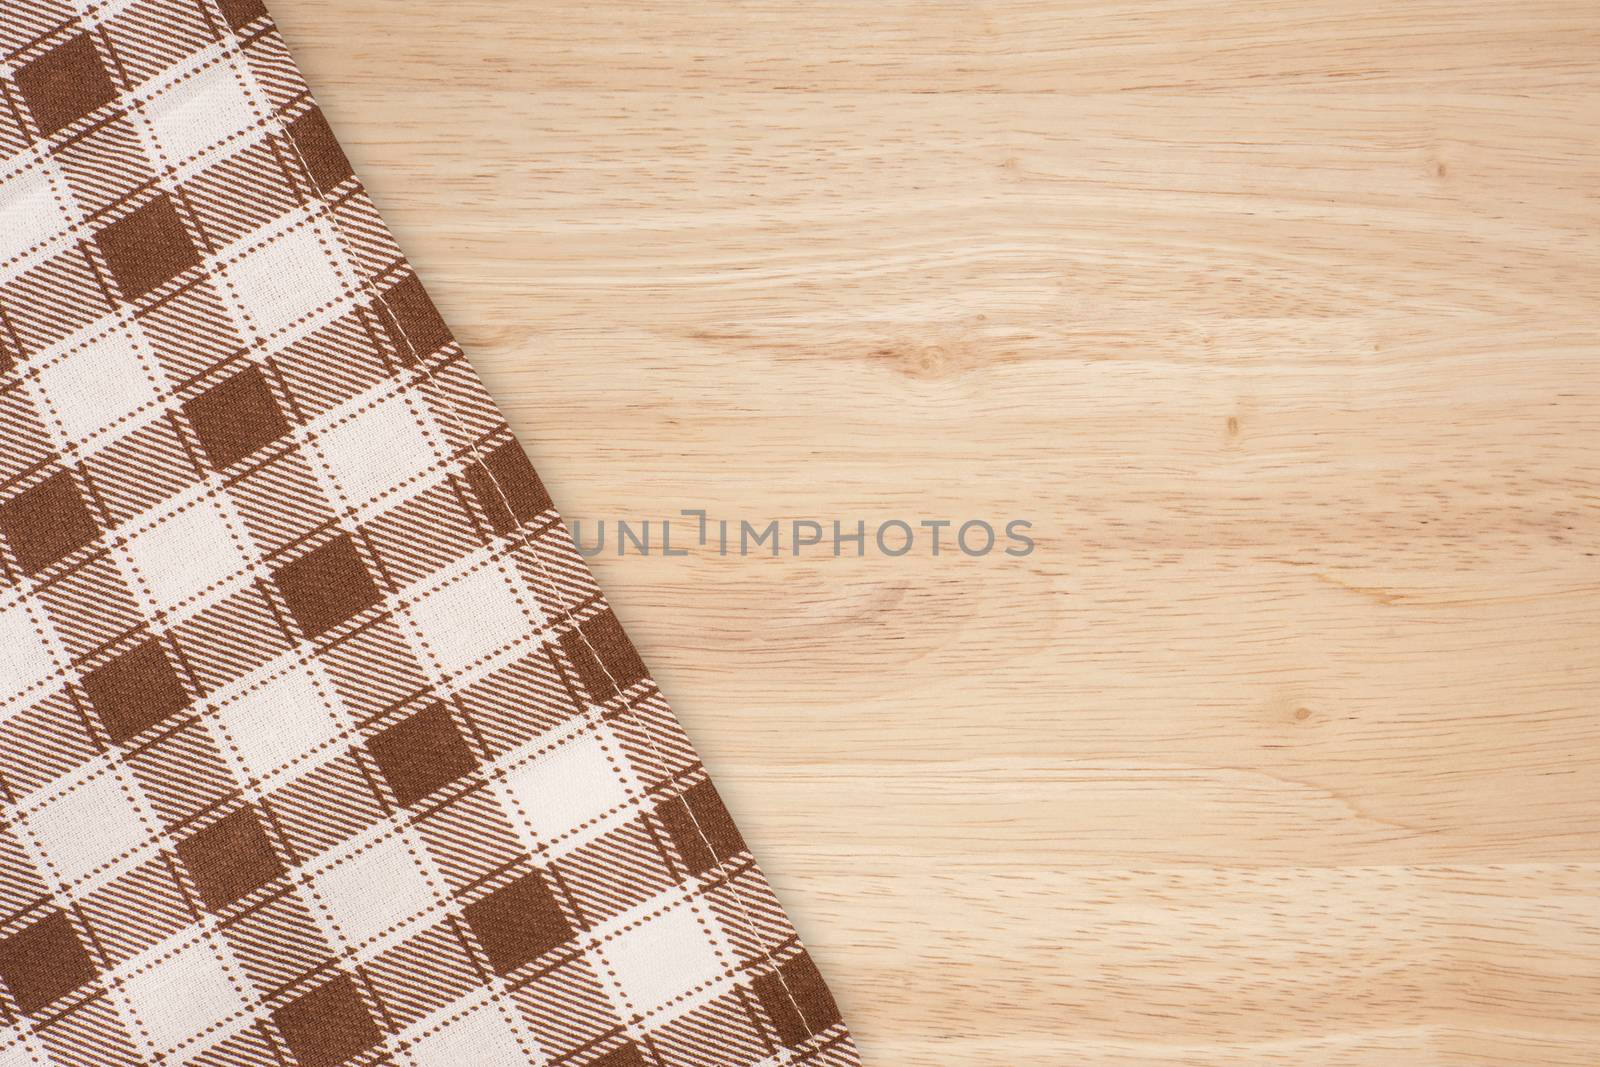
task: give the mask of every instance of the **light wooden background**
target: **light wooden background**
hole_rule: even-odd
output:
[[[872,1065],[1583,1065],[1600,1063],[1600,10],[1591,0],[932,2],[274,0],[279,21],[365,178],[569,517],[655,519],[689,506],[736,518],[1032,518],[1039,548],[1031,558],[604,558],[595,564],[835,988]]]

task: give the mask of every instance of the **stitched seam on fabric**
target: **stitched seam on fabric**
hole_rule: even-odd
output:
[[[424,353],[420,352],[405,330],[400,318],[371,279],[357,268],[356,279],[387,312],[417,362],[417,367],[434,386],[457,427],[463,434],[472,457],[485,470],[525,547],[529,548],[545,582],[557,592],[557,600],[566,619],[595,660],[621,701],[622,710],[628,713],[657,757],[666,763],[666,757],[637,710],[580,627],[542,561],[525,525],[516,515],[508,496],[483,457],[473,435],[460,414],[454,411],[455,401],[428,367]],[[680,794],[675,800],[682,804],[703,844],[717,863],[717,871],[728,875],[725,883],[737,905],[748,934],[771,968],[810,1038],[817,1036],[776,961],[768,950],[754,922],[754,916],[730,873],[724,870],[729,858],[720,856],[692,809]],[[328,195],[315,180],[310,164],[288,131],[280,110],[273,117],[295,156],[300,162],[308,183],[322,197]],[[354,267],[358,261],[352,254],[340,220],[322,201],[321,212],[344,248],[346,258]],[[314,104],[314,98],[308,92],[307,99]],[[513,435],[512,442],[521,447]]]
[[[317,927],[342,948],[344,957],[350,961],[359,960],[363,951],[437,908],[451,916],[457,903],[447,891],[448,880],[440,861],[425,842],[414,840],[409,823],[403,820],[353,852],[345,852],[320,873],[302,870],[295,880],[321,917]],[[402,845],[421,876],[434,903],[365,940],[358,940],[318,888],[317,874],[327,872],[390,839]],[[305,218],[277,231],[279,237],[303,225],[312,231],[325,256],[332,252],[328,239],[337,245],[343,263],[333,263],[343,294],[307,315],[300,316],[275,333],[267,331],[248,314],[249,328],[264,346],[274,338],[344,300],[355,301],[365,279],[347,241],[340,232],[337,218],[322,199],[305,207]],[[230,51],[240,62],[229,65],[237,85],[270,137],[274,127],[293,150],[312,188],[318,191],[310,166],[283,122],[279,109],[272,105],[270,95],[263,92],[239,44]],[[313,446],[316,460],[343,506],[337,514],[355,519],[363,508],[393,495],[410,482],[427,476],[438,467],[446,471],[456,456],[447,446],[441,458],[440,449],[433,441],[434,431],[424,426],[424,432],[433,460],[423,472],[381,492],[373,500],[356,500],[330,464],[325,449],[315,446],[315,437],[307,437]],[[388,1007],[379,998],[363,965],[356,964],[354,977],[359,996],[385,1018],[388,1030],[404,1051],[406,1027],[395,1026]],[[499,991],[491,989],[489,998],[522,1052],[529,1056],[529,1042],[534,1040],[528,1023],[503,1004]],[[383,403],[401,402],[415,419],[415,413],[402,388],[384,388],[381,396],[366,402],[355,412],[331,422],[320,432],[322,437]],[[358,760],[357,765],[376,793],[377,788],[368,763]],[[396,586],[391,592],[396,601],[395,611],[405,612],[407,607]],[[233,279],[224,276],[223,283],[236,293],[235,306],[243,308]],[[341,741],[352,736],[347,726],[341,729]],[[493,552],[484,566],[496,563]],[[344,277],[347,268],[354,285]]]

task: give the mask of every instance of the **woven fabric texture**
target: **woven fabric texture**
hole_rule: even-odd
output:
[[[544,488],[373,207],[258,0],[7,0],[0,8],[0,736],[0,1065],[549,1065],[585,1067],[859,1063],[836,1008],[689,744],[577,553]]]

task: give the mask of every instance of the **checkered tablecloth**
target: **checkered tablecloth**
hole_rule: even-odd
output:
[[[259,0],[4,0],[0,5],[0,735],[0,1066],[129,1064],[660,1067],[858,1063],[836,1008],[686,739],[577,553],[538,478],[367,197]]]

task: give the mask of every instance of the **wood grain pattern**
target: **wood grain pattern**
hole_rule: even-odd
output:
[[[1600,9],[1590,2],[1423,0],[1417,3],[927,2],[556,3],[275,0],[274,12],[368,183],[569,517],[655,519],[695,506],[732,518],[1032,518],[1039,549],[1029,558],[599,558],[594,563],[838,993],[870,1063],[892,1065],[1593,1065],[1600,1045],[1600,353],[1599,349]]]

